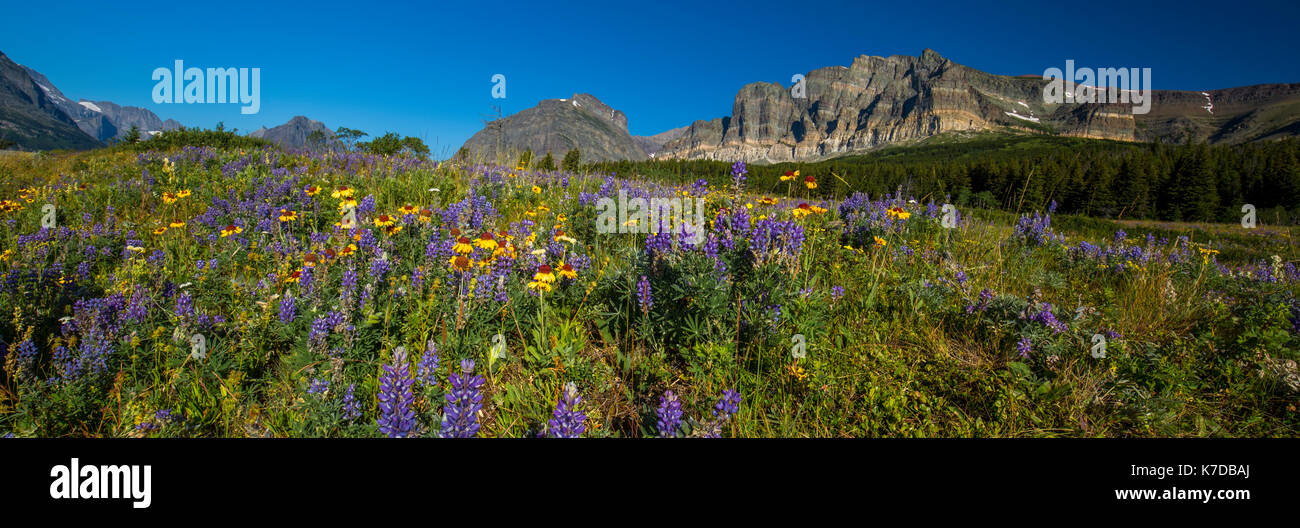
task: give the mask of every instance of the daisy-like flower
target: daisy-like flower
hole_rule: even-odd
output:
[[[177,192],[176,196],[179,198],[185,198],[191,196],[192,192],[188,189],[184,189]]]
[[[399,209],[400,213],[404,216],[405,215],[410,215],[418,213],[418,209],[412,205],[408,203]]]
[[[786,171],[780,178],[781,181],[791,181],[796,179],[799,175],[799,171]]]
[[[345,257],[353,254],[357,251],[358,247],[354,244],[350,244],[339,251],[340,255]]]
[[[281,209],[279,213],[279,218],[280,222],[286,222],[293,221],[297,219],[297,215],[296,211],[285,209]]]
[[[827,212],[827,209],[817,206],[811,206],[810,208],[811,212],[817,214],[821,214]]]
[[[485,232],[480,235],[478,239],[474,241],[474,245],[489,251],[494,251],[500,246],[494,238],[491,232]]]
[[[801,203],[800,205],[791,211],[793,216],[796,218],[802,218],[806,216],[812,212],[810,206],[806,203]]]
[[[804,183],[807,188],[811,190],[817,188],[817,183],[815,178],[811,175],[804,178]]]
[[[167,230],[168,228],[165,226],[161,226],[157,228],[152,231],[155,236],[164,234]]]
[[[561,262],[559,266],[559,269],[558,273],[561,278],[576,279],[577,277],[576,271],[574,269],[570,264]]]
[[[429,223],[432,218],[432,211],[427,208],[422,208],[419,212],[418,220],[423,223]]]
[[[874,242],[876,247],[884,247],[887,245],[887,241],[877,236],[874,237]]]
[[[542,190],[541,189],[541,188],[535,185],[531,187],[531,189],[534,194],[540,194]]]
[[[459,237],[456,242],[453,248],[455,252],[467,255],[473,252],[473,248],[471,244],[472,241],[467,237]]]
[[[301,269],[299,269],[290,273],[284,280],[285,283],[297,283],[301,277],[302,273]]]
[[[397,225],[393,225],[384,228],[385,233],[390,236],[398,234],[403,228],[403,226]]]
[[[897,218],[903,220],[909,219],[911,213],[900,207],[892,207],[887,210],[887,214],[891,217]]]
[[[567,217],[563,214],[558,214],[556,218],[557,223],[562,223],[566,221]]]
[[[242,233],[242,228],[238,226],[234,225],[229,225],[221,230],[220,237],[227,237],[231,235],[236,234]]]
[[[169,227],[175,229],[182,228],[186,226],[186,223],[182,221],[174,221],[169,224]]]
[[[394,225],[395,221],[393,217],[386,214],[382,214],[374,219],[374,224],[379,227],[388,227]]]
[[[354,190],[347,186],[338,186],[336,190],[332,192],[331,197],[336,198],[343,198],[341,199],[351,198],[354,194]]]
[[[320,187],[313,185],[308,185],[303,189],[305,193],[309,196],[313,196],[317,195],[321,191]]]
[[[303,263],[304,267],[314,267],[318,263],[319,259],[317,255],[313,253],[307,253],[303,258]]]
[[[177,201],[178,199],[177,195],[173,193],[169,192],[164,192],[162,198],[166,204],[171,204]]]
[[[340,201],[339,208],[340,212],[343,213],[349,210],[358,206],[357,200],[350,198],[344,198]]]
[[[454,270],[465,272],[471,269],[472,263],[468,257],[462,256],[456,256],[449,259],[449,265]]]
[[[533,278],[534,281],[549,282],[547,283],[554,282],[556,278],[551,267],[545,264],[539,265]]]

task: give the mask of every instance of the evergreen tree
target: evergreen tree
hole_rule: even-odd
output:
[[[544,157],[538,162],[534,168],[539,170],[546,171],[554,171],[556,168],[551,152],[548,151]]]
[[[578,149],[573,148],[566,153],[561,162],[561,166],[565,171],[576,172],[579,167],[581,154]]]

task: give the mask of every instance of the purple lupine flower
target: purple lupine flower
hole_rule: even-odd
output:
[[[994,294],[988,289],[982,289],[979,295],[979,301],[977,304],[967,305],[966,310],[967,313],[972,313],[977,310],[982,312],[988,309],[991,300]]]
[[[715,405],[713,413],[714,417],[721,421],[727,420],[737,413],[742,399],[738,392],[728,389],[723,391],[722,399]]]
[[[1067,326],[1056,318],[1054,314],[1052,305],[1048,303],[1043,303],[1036,313],[1031,310],[1026,319],[1033,321],[1038,322],[1048,327],[1058,334],[1067,330]]]
[[[480,426],[477,420],[477,413],[482,407],[482,395],[479,390],[486,381],[483,377],[473,375],[474,361],[465,358],[461,363],[462,374],[452,373],[449,377],[451,389],[446,396],[446,404],[443,411],[444,417],[442,424],[441,436],[445,438],[470,438],[476,436]]]
[[[148,315],[148,307],[146,303],[147,296],[143,287],[137,287],[135,290],[127,307],[124,315],[127,320],[137,323],[142,323]]]
[[[1026,336],[1021,338],[1017,345],[1017,349],[1020,356],[1025,359],[1028,359],[1032,350],[1032,344],[1030,338]]]
[[[842,298],[846,290],[841,286],[836,285],[831,288],[832,300],[837,301]]]
[[[427,343],[427,347],[418,364],[417,375],[420,382],[426,386],[431,386],[436,385],[436,373],[439,367],[440,361],[436,345],[431,338]]]
[[[293,322],[296,312],[296,305],[295,298],[287,292],[282,299],[279,306],[279,319],[284,324],[289,324]]]
[[[310,295],[313,288],[314,267],[310,266],[304,266],[301,271],[297,282],[301,291],[306,295]]]
[[[322,394],[329,388],[329,381],[326,379],[317,378],[312,380],[306,394]]]
[[[414,381],[410,376],[404,352],[400,348],[395,352],[392,363],[383,367],[385,371],[381,378],[378,396],[380,415],[377,421],[380,431],[391,438],[403,438],[411,436],[416,424],[415,415],[411,407],[415,399],[411,389]]]
[[[352,421],[361,417],[361,412],[354,393],[355,389],[355,383],[351,383],[348,387],[345,392],[343,399],[343,416],[345,420]]]
[[[732,167],[732,181],[734,189],[738,191],[743,187],[746,181],[747,169],[746,163],[743,161],[736,161]]]
[[[675,436],[680,425],[682,414],[681,405],[680,401],[677,397],[671,390],[667,390],[660,400],[660,404],[656,413],[658,418],[657,425],[660,437],[665,438],[671,438]]]
[[[576,408],[581,402],[581,398],[574,383],[570,382],[565,384],[552,417],[548,424],[548,435],[553,438],[578,438],[586,431],[585,423],[586,415]]]
[[[344,270],[341,279],[341,285],[340,289],[341,293],[341,298],[345,300],[349,300],[355,291],[357,284],[357,275],[354,269],[350,267]]]
[[[653,305],[653,299],[649,282],[646,276],[642,275],[636,286],[636,293],[639,306],[643,312],[647,312]]]
[[[331,333],[331,328],[328,324],[328,316],[322,315],[314,320],[309,331],[309,342],[313,344],[322,344],[324,340]]]
[[[380,258],[381,259],[376,259],[371,263],[370,270],[370,275],[376,277],[376,279],[382,281],[385,275],[389,272],[391,268],[388,261],[386,259]]]
[[[188,317],[194,313],[193,300],[192,296],[187,291],[178,296],[175,306],[175,310],[178,317],[184,318]]]

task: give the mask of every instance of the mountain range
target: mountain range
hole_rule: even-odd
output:
[[[501,151],[549,151],[558,156],[576,147],[587,160],[660,158],[738,160],[766,162],[816,160],[918,141],[947,132],[977,132],[1002,130],[1127,141],[1237,143],[1300,135],[1300,84],[1273,84],[1213,90],[1207,92],[1154,90],[1149,114],[1135,114],[1125,105],[1109,103],[1044,102],[1043,92],[1047,81],[1037,76],[1009,76],[986,73],[954,62],[927,48],[920,56],[858,57],[850,65],[817,69],[805,75],[805,97],[795,98],[789,89],[775,83],[751,83],[741,88],[733,100],[732,115],[694,123],[653,136],[631,136],[627,131],[627,116],[585,93],[566,99],[542,101],[538,106],[492,122],[464,144],[467,148],[490,157]]]
[[[1300,84],[1270,84],[1203,91],[1153,90],[1150,113],[1134,114],[1123,104],[1044,102],[1043,89],[1047,82],[1038,76],[1009,76],[986,73],[954,62],[927,48],[918,56],[859,56],[848,66],[831,66],[806,73],[802,98],[780,84],[760,82],[743,85],[734,97],[731,114],[647,136],[630,135],[627,115],[590,94],[578,93],[569,98],[543,100],[536,106],[493,121],[463,143],[465,148],[488,159],[525,150],[562,156],[576,147],[584,160],[707,159],[760,162],[813,161],[923,140],[940,134],[1016,130],[1031,133],[1131,141],[1178,143],[1200,142],[1232,144],[1300,135]],[[134,125],[145,135],[181,127],[180,122],[163,120],[148,109],[67,97],[39,71],[15,63],[0,51],[0,138],[25,150],[96,148],[124,136]],[[290,149],[316,148],[309,142],[313,132],[322,132],[329,147],[337,144],[332,131],[322,123],[298,115],[282,125],[248,133]]]
[[[108,142],[125,137],[134,125],[143,136],[181,127],[181,123],[170,119],[164,121],[146,108],[119,105],[109,101],[73,100],[61,92],[51,81],[38,71],[16,63],[0,51],[0,136],[13,143],[19,148],[30,150],[53,149],[82,149],[102,146]]]

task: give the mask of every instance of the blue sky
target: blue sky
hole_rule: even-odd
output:
[[[423,138],[438,155],[449,154],[478,129],[495,102],[509,115],[541,101],[587,91],[628,114],[632,134],[649,134],[730,113],[734,93],[748,81],[789,82],[791,75],[827,66],[850,64],[856,55],[917,55],[928,47],[957,62],[995,74],[1040,74],[1048,67],[1064,68],[1066,58],[1090,67],[1151,67],[1154,88],[1197,90],[1276,82],[1300,82],[1299,7],[1293,2],[1170,2],[1157,6],[1144,2],[1103,4],[1082,2],[807,2],[788,0],[779,2],[459,2],[443,5],[433,2],[130,2],[109,8],[102,2],[60,2],[56,11],[41,2],[12,2],[5,6],[5,32],[0,35],[0,52],[47,75],[67,96],[143,107],[189,126],[213,127],[219,120],[242,131],[278,125],[297,114],[375,134],[391,131]],[[180,58],[189,67],[261,67],[261,113],[241,116],[238,104],[153,104],[151,72]],[[491,99],[492,75],[506,75],[507,99]]]

